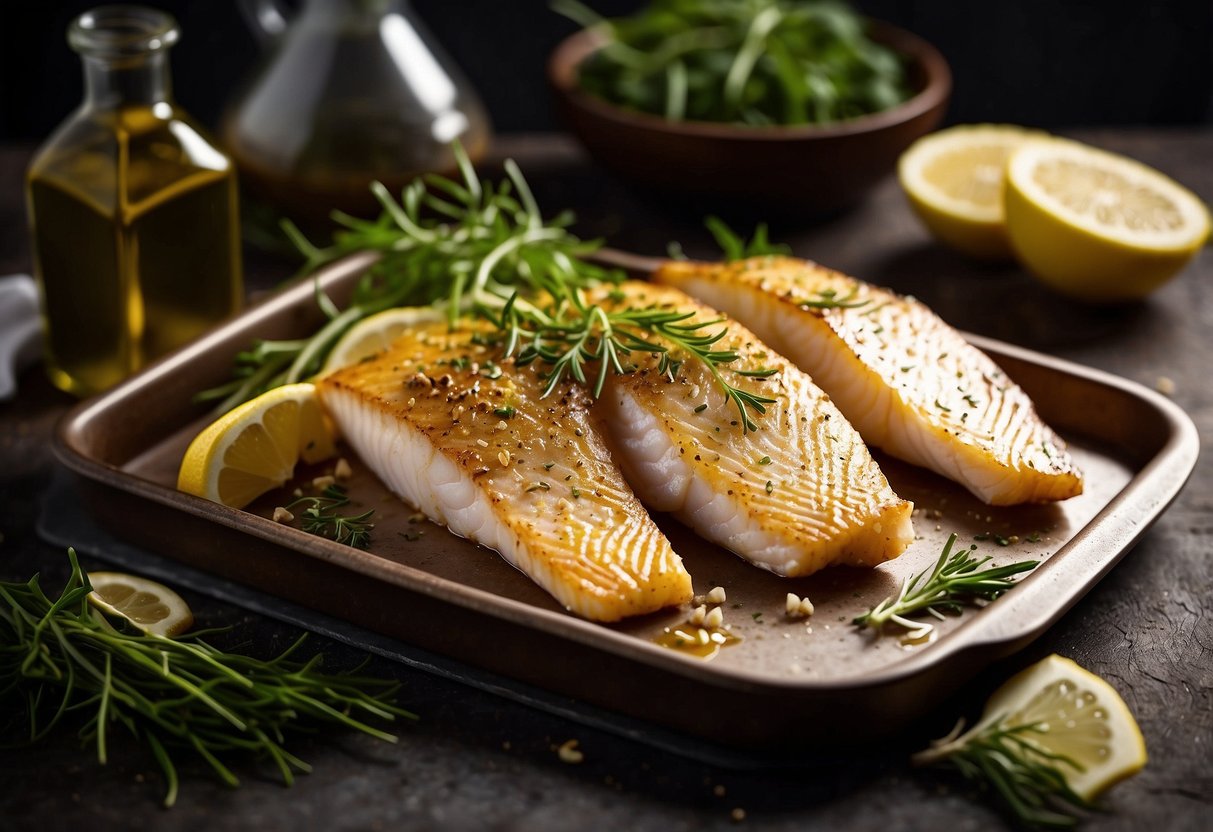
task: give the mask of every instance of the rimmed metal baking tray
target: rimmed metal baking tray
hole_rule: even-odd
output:
[[[263,302],[97,398],[83,402],[64,418],[56,434],[56,453],[73,473],[96,520],[115,535],[180,563],[237,581],[384,635],[614,711],[739,748],[776,749],[807,741],[860,741],[892,733],[990,663],[1025,646],[1055,622],[1127,552],[1179,492],[1196,463],[1199,437],[1190,419],[1170,401],[1133,382],[995,341],[969,336],[1035,399],[1041,415],[1065,437],[1086,476],[1086,493],[1061,505],[990,508],[955,485],[926,471],[877,455],[895,491],[916,503],[916,541],[905,555],[875,570],[832,568],[806,579],[778,579],[699,539],[671,518],[656,517],[695,578],[696,592],[726,587],[725,620],[741,641],[706,660],[658,645],[663,629],[685,622],[687,611],[674,609],[608,626],[575,618],[497,555],[422,521],[353,459],[352,498],[377,512],[374,536],[368,551],[352,549],[269,520],[273,508],[290,497],[270,494],[241,511],[176,492],[176,470],[185,447],[208,417],[194,393],[227,379],[235,355],[257,338],[293,338],[311,332],[323,319],[314,299],[316,283],[341,305],[374,256],[356,254]],[[952,531],[999,563],[1032,557],[1045,562],[996,603],[941,623],[932,641],[915,645],[861,631],[849,620],[897,590],[902,578],[932,564]],[[787,591],[811,598],[817,610],[809,620],[784,615]]]

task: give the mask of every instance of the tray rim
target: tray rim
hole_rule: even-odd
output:
[[[1038,591],[1010,593],[964,620],[942,640],[876,669],[826,678],[777,678],[744,669],[724,667],[677,654],[600,624],[457,583],[370,553],[337,544],[249,513],[210,502],[136,476],[88,455],[72,441],[81,426],[115,402],[178,372],[223,340],[230,330],[255,326],[313,297],[316,285],[327,287],[353,279],[377,259],[373,253],[357,253],[330,264],[321,271],[261,300],[194,342],[164,358],[106,392],[78,404],[60,419],[53,440],[54,453],[67,468],[93,481],[230,528],[389,584],[527,627],[537,627],[549,634],[721,688],[810,694],[887,687],[960,660],[970,652],[988,650],[997,657],[1035,639],[1059,619],[1124,556],[1178,495],[1194,469],[1199,453],[1199,434],[1191,418],[1173,402],[1136,382],[1096,369],[972,333],[961,335],[997,359],[1003,356],[1118,391],[1151,408],[1166,430],[1166,440],[1107,504],[1024,580],[1024,588],[1035,587]],[[1048,583],[1066,581],[1066,589],[1046,605],[1037,604]],[[618,252],[637,271],[656,260]]]

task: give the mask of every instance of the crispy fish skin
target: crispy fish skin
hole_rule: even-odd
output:
[[[677,287],[734,316],[813,377],[814,381],[827,391],[867,441],[897,457],[932,470],[958,482],[989,505],[1009,505],[1063,500],[1082,493],[1082,478],[1063,441],[1039,418],[1029,397],[995,363],[921,303],[809,262],[789,257],[762,257],[722,264],[668,262],[653,276],[657,282]]]
[[[805,576],[833,563],[872,566],[900,555],[913,542],[912,503],[898,498],[852,426],[810,378],[734,321],[727,321],[727,334],[712,349],[736,350],[740,358],[719,368],[731,384],[774,399],[763,414],[753,413],[757,430],[743,434],[738,409],[727,400],[704,363],[685,359],[673,378],[660,372],[657,357],[633,353],[626,358],[639,366],[635,372],[610,377],[596,407],[611,438],[624,473],[642,500],[654,510],[672,513],[703,537],[729,549],[756,565],[783,576]],[[663,307],[696,313],[697,320],[708,321],[721,316],[678,290],[630,281],[617,289],[628,308]],[[764,372],[774,370],[767,378],[746,377],[736,371]]]
[[[410,329],[379,357],[335,372],[317,383],[322,400],[350,445],[392,491],[453,532],[493,549],[539,584],[567,609],[590,620],[612,621],[687,602],[692,596],[691,580],[677,555],[621,476],[589,414],[590,397],[582,388],[568,383],[542,400],[543,380],[533,367],[519,368],[511,362],[480,367],[489,355],[466,331],[451,333],[443,322]]]

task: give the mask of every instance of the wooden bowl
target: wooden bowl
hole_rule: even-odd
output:
[[[902,150],[940,123],[951,92],[951,72],[941,53],[921,38],[885,23],[873,22],[868,35],[905,57],[913,96],[894,108],[824,126],[752,127],[697,121],[678,122],[616,106],[578,88],[578,66],[603,44],[600,34],[586,29],[563,40],[548,62],[548,77],[563,117],[594,159],[643,194],[704,214],[713,212],[740,219],[787,221],[823,218],[856,205],[894,167]]]

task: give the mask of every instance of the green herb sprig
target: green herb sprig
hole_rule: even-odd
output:
[[[374,509],[355,515],[342,515],[336,510],[351,504],[345,487],[334,484],[325,488],[319,496],[303,496],[285,506],[289,510],[305,505],[301,527],[305,532],[323,537],[361,549],[367,548],[374,525],[370,520],[374,513]]]
[[[578,0],[553,0],[551,8],[584,26],[595,28],[609,39],[579,67],[578,80],[581,89],[615,104],[675,121],[687,120],[725,122],[751,126],[826,124],[890,108],[910,97],[910,87],[899,55],[866,37],[866,22],[844,3],[825,0],[654,0],[630,17],[606,20]]]
[[[1031,828],[1068,829],[1076,826],[1081,812],[1094,808],[1068,786],[1063,767],[1079,773],[1084,768],[1071,758],[1048,751],[1033,739],[1048,730],[1038,724],[1009,724],[1005,715],[962,735],[964,720],[959,721],[952,732],[912,758],[915,765],[943,765],[953,767],[966,779],[990,790],[1021,824]]]
[[[183,754],[201,757],[224,783],[236,787],[240,781],[230,767],[233,757],[251,755],[270,759],[287,785],[311,767],[286,748],[288,733],[327,725],[355,730],[392,743],[396,737],[371,723],[416,717],[394,704],[398,683],[356,675],[323,673],[320,655],[303,662],[291,658],[302,638],[276,658],[266,661],[218,650],[196,636],[176,639],[119,632],[86,601],[93,588],[70,548],[71,575],[59,598],[49,598],[35,576],[26,583],[0,582],[0,735],[8,745],[37,743],[66,721],[84,720],[78,734],[95,746],[100,763],[107,763],[111,734],[123,729],[148,748],[166,779],[165,806],[172,806],[178,795],[177,757]]]
[[[452,146],[461,176],[458,181],[435,175],[418,178],[404,188],[399,201],[380,183],[373,183],[372,191],[384,209],[376,221],[366,221],[335,211],[332,217],[341,227],[328,247],[317,247],[287,220],[282,226],[305,258],[303,274],[354,252],[375,251],[381,256],[356,286],[350,305],[340,310],[316,284],[316,298],[328,321],[309,338],[260,342],[238,355],[232,381],[198,394],[198,401],[218,401],[221,412],[274,387],[307,379],[320,370],[333,346],[350,327],[369,316],[396,306],[443,304],[451,321],[478,305],[501,305],[514,291],[563,293],[624,279],[622,274],[584,259],[601,245],[596,241],[582,241],[568,230],[573,216],[567,212],[545,221],[520,170],[511,160],[505,163],[506,178],[496,183],[480,180],[461,145]]]
[[[731,262],[766,255],[791,255],[791,249],[788,245],[780,243],[772,243],[769,238],[768,226],[764,223],[758,223],[752,237],[748,241],[734,231],[720,218],[708,215],[705,219],[705,224],[722,251],[724,260]]]
[[[929,635],[933,628],[932,623],[912,620],[908,616],[924,612],[942,621],[945,614],[958,615],[965,607],[980,601],[992,601],[1017,584],[1011,577],[1034,569],[1040,562],[1034,560],[981,569],[992,557],[974,558],[975,546],[952,552],[958,536],[954,533],[949,536],[934,567],[919,573],[904,581],[897,596],[888,598],[869,611],[853,619],[853,624],[878,631],[890,622],[909,631],[907,639],[918,640]]]
[[[758,429],[750,413],[763,414],[774,399],[734,385],[722,374],[722,367],[739,359],[737,351],[714,349],[727,332],[723,318],[697,319],[695,313],[654,306],[639,309],[611,307],[588,303],[580,291],[566,301],[545,310],[517,303],[513,296],[497,318],[489,311],[484,313],[505,334],[505,356],[515,356],[520,366],[539,361],[549,364],[545,397],[568,376],[589,386],[594,396],[600,395],[609,372],[626,373],[633,369],[622,360],[635,351],[659,356],[658,372],[671,378],[679,372],[683,358],[675,358],[671,348],[704,364],[727,399],[737,408],[744,434]],[[587,380],[586,363],[597,362],[598,373],[591,383]]]
[[[306,272],[354,251],[377,250],[382,256],[357,287],[351,305],[340,311],[317,285],[316,299],[329,321],[310,338],[260,342],[238,356],[233,381],[199,394],[200,401],[222,400],[222,411],[276,386],[302,380],[318,372],[338,339],[359,320],[393,306],[443,304],[453,327],[462,316],[476,314],[494,323],[505,357],[514,356],[522,364],[537,360],[549,365],[545,395],[567,378],[587,384],[586,363],[599,362],[592,392],[599,396],[608,374],[635,370],[619,358],[635,351],[659,356],[662,373],[676,374],[685,359],[703,361],[726,398],[738,407],[744,432],[757,429],[752,414],[761,414],[773,400],[728,382],[721,369],[739,358],[735,351],[713,349],[727,331],[722,319],[705,320],[679,310],[625,307],[618,296],[610,307],[586,302],[586,290],[620,283],[625,275],[585,260],[600,244],[580,240],[566,229],[572,218],[566,213],[546,222],[519,168],[507,160],[505,180],[495,185],[480,180],[463,150],[455,146],[462,182],[431,175],[411,183],[398,202],[377,182],[372,189],[385,210],[374,223],[335,213],[333,218],[344,227],[328,248],[318,248],[289,223],[285,226],[306,259]],[[773,250],[761,225],[748,251]]]

